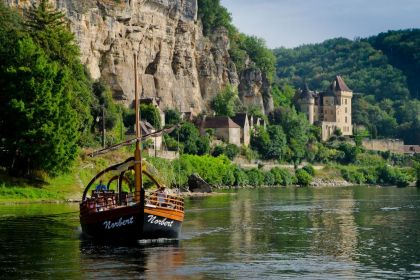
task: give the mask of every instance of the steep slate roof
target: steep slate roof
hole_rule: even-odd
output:
[[[341,77],[342,76],[337,75],[332,83],[331,82],[330,89],[333,91],[346,91],[350,92],[353,90],[350,90],[344,81]]]
[[[217,116],[213,117],[206,117],[206,119],[204,121],[203,128],[239,128],[241,127],[237,124],[230,118],[226,116]]]
[[[301,99],[305,99],[314,98],[315,93],[312,91],[310,91],[310,90],[307,83],[305,83],[304,88],[299,94],[299,98]]]
[[[237,113],[233,118],[232,116],[232,120],[241,127],[243,128],[244,127],[247,120],[247,113]]]

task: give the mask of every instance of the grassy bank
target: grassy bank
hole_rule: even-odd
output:
[[[31,179],[9,177],[4,171],[0,171],[0,203],[15,203],[38,202],[48,202],[80,200],[83,190],[86,185],[94,175],[108,166],[123,160],[131,155],[128,151],[113,152],[97,158],[91,158],[86,156],[86,151],[81,154],[70,172],[53,178]]]
[[[327,164],[317,170],[310,165],[306,165],[295,172],[279,166],[273,166],[266,171],[263,167],[257,168],[241,168],[223,156],[219,157],[184,155],[179,159],[172,161],[155,158],[148,159],[159,171],[163,183],[168,186],[181,186],[183,190],[188,183],[188,177],[194,173],[198,174],[210,184],[217,188],[245,187],[278,186],[300,185],[305,186],[311,185],[320,186],[326,185],[331,186],[348,185],[346,181],[352,184],[371,184],[407,186],[415,180],[414,168],[391,167],[383,163],[374,165],[342,165],[334,163]],[[128,150],[119,150],[94,158],[87,157],[88,150],[81,153],[70,173],[53,178],[45,178],[41,180],[31,180],[19,178],[13,178],[6,175],[4,171],[0,173],[0,203],[50,202],[63,201],[76,201],[80,199],[85,186],[94,175],[110,165],[123,161],[133,153]]]

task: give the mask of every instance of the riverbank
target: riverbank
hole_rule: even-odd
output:
[[[228,189],[249,188],[278,187],[291,186],[299,184],[298,173],[278,165],[261,165],[261,168],[241,168],[229,161],[226,157],[216,158],[205,156],[195,156],[185,155],[179,159],[172,161],[149,157],[148,161],[158,169],[161,174],[165,185],[186,185],[191,174],[195,173],[199,175],[213,186],[215,191]],[[96,158],[86,156],[90,151],[83,151],[75,163],[71,172],[57,177],[32,180],[7,176],[4,170],[0,170],[0,203],[40,203],[79,202],[85,187],[93,176],[110,165],[120,162],[131,156],[132,152],[124,149],[117,152],[111,152]],[[304,169],[309,177],[306,186],[311,187],[344,187],[356,185],[397,185],[410,186],[415,180],[414,169],[388,166],[374,166],[340,165],[333,163],[314,167],[307,164],[297,171]],[[210,194],[184,193],[185,196],[207,196]],[[412,182],[406,185],[407,181]]]

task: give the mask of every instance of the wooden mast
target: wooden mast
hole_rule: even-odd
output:
[[[135,172],[135,202],[141,202],[142,178],[142,167],[141,144],[141,138],[140,115],[140,109],[138,89],[137,61],[137,56],[134,52],[134,65],[135,97],[135,109],[136,117],[135,121],[136,139],[137,137],[135,152],[135,164],[134,168]]]

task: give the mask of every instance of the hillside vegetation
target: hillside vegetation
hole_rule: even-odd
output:
[[[396,137],[404,139],[406,143],[420,143],[420,118],[419,81],[415,77],[419,75],[420,65],[419,51],[420,47],[420,31],[416,30],[391,31],[366,39],[349,40],[342,38],[331,39],[319,44],[304,45],[293,49],[279,48],[274,51],[277,61],[277,78],[280,85],[289,84],[296,88],[302,88],[305,81],[312,90],[325,90],[335,75],[340,74],[355,94],[353,102],[353,119],[355,123],[365,126],[373,138],[382,137]]]

